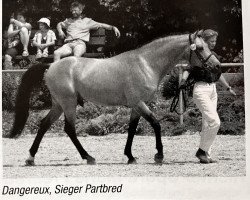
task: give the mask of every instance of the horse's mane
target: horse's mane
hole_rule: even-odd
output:
[[[137,47],[137,49],[143,48],[146,47],[146,48],[152,45],[154,45],[158,43],[161,43],[163,41],[169,41],[167,40],[171,41],[175,38],[178,37],[188,34],[188,32],[184,33],[173,33],[166,35],[160,36],[156,38],[155,38],[148,42]]]

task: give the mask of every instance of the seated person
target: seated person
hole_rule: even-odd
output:
[[[55,33],[51,30],[50,29],[50,20],[46,18],[41,18],[38,22],[39,24],[39,28],[40,30],[36,32],[32,41],[32,46],[38,47],[37,48],[36,60],[42,57],[48,57],[49,51],[49,47],[53,47],[55,44],[56,37]],[[50,48],[51,53],[53,53],[53,48]]]
[[[27,57],[29,54],[28,49],[29,39],[31,31],[31,24],[27,22],[25,16],[23,12],[18,12],[16,15],[16,20],[13,15],[10,20],[10,24],[8,28],[7,34],[8,40],[8,47],[5,53],[5,62],[11,63],[12,58],[19,54],[22,54],[22,56]]]
[[[59,35],[60,38],[67,38],[64,40],[66,44],[65,44],[54,52],[54,61],[58,61],[62,57],[68,56],[72,54],[72,52],[74,56],[81,57],[86,51],[86,42],[88,42],[90,37],[90,33],[89,31],[93,29],[97,29],[101,27],[109,30],[113,30],[118,38],[120,34],[119,30],[115,27],[107,24],[95,22],[95,21],[89,18],[83,16],[82,14],[84,7],[81,3],[77,2],[72,2],[71,7],[72,18],[69,18],[62,22],[58,22],[57,28]],[[66,29],[67,37],[63,32],[62,28]]]

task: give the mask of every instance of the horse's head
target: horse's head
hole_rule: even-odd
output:
[[[204,65],[212,66],[216,66],[220,65],[220,61],[215,57],[208,47],[208,44],[203,40],[202,36],[203,30],[201,30],[189,35],[190,49],[190,56],[189,61],[191,65],[191,60],[192,55],[193,51],[197,56],[192,58],[193,59],[197,59]]]

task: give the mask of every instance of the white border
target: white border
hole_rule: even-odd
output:
[[[248,135],[250,131],[249,126],[250,117],[248,112],[250,108],[249,101],[250,93],[249,89],[250,83],[248,76],[250,73],[250,48],[249,50],[250,42],[250,0],[242,0],[243,16],[243,31],[245,74],[245,89],[246,103],[245,101],[246,109],[246,147],[247,151],[246,155],[247,163],[247,176],[239,178],[238,177],[232,178],[213,178],[203,177],[199,178],[195,177],[189,178],[175,178],[165,177],[149,178],[145,177],[141,178],[115,178],[109,177],[105,178],[95,177],[84,178],[50,179],[2,179],[2,154],[0,154],[1,171],[0,192],[2,192],[2,184],[9,184],[17,186],[49,186],[54,187],[58,184],[77,185],[85,185],[88,183],[99,184],[103,183],[117,185],[123,184],[123,191],[121,194],[111,195],[104,194],[92,195],[85,194],[70,196],[51,196],[51,198],[37,195],[30,195],[22,198],[23,199],[200,199],[198,200],[205,199],[250,199],[249,159],[249,152],[250,144]],[[0,199],[20,199],[20,198],[6,197]],[[2,140],[0,140],[0,145],[2,149]],[[2,128],[2,121],[0,124]],[[2,12],[2,6],[1,9],[1,14]]]

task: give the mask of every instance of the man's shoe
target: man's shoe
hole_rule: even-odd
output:
[[[213,163],[217,163],[217,161],[210,158],[209,154],[206,152],[199,148],[197,152],[196,151],[196,156],[200,161],[200,163],[205,164]]]

